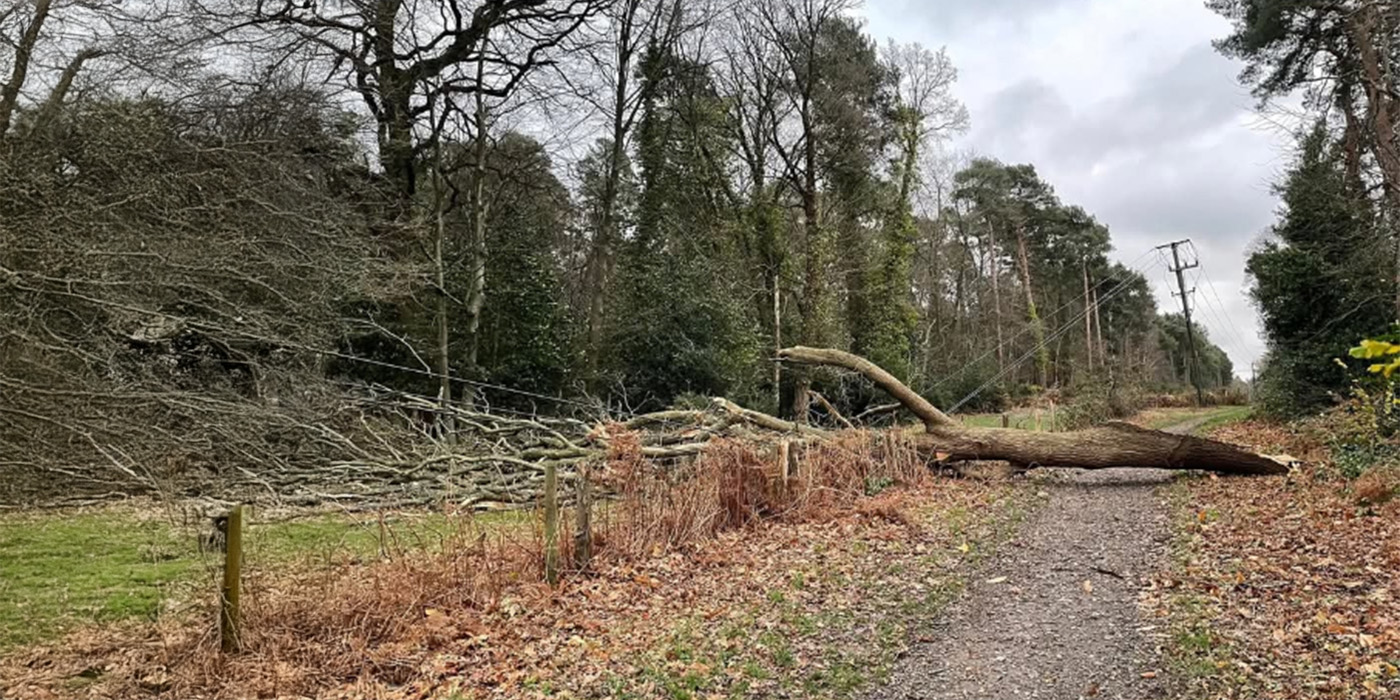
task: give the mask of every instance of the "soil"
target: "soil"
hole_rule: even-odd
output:
[[[1173,479],[1173,471],[1136,469],[1079,470],[1059,469],[1036,474],[1036,487],[1045,501],[1016,537],[991,557],[964,594],[931,629],[920,631],[907,655],[896,666],[888,682],[868,695],[873,700],[928,699],[1091,698],[1135,700],[1166,697],[1167,686],[1154,622],[1140,611],[1138,596],[1154,571],[1164,564],[1170,540],[1169,510],[1159,486]],[[1189,433],[1205,420],[1197,419],[1172,427],[1167,432]]]

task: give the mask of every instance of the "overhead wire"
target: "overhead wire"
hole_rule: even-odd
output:
[[[1225,310],[1225,305],[1210,277],[1206,275],[1203,267],[1198,265],[1195,282],[1199,288],[1201,278],[1205,280],[1206,286],[1217,303],[1219,312],[1221,316],[1220,320],[1230,334],[1238,344],[1239,349],[1247,356],[1250,345],[1240,334],[1237,328],[1231,324]],[[1200,255],[1193,242],[1187,240],[1199,264]]]
[[[1014,361],[997,374],[985,382],[948,409],[947,413],[954,413],[986,389],[999,382],[1011,373],[1017,370],[1028,360],[1041,350],[1079,324],[1092,309],[1085,308],[1051,334]],[[1132,280],[1130,276],[1126,277],[1100,299],[1100,304],[1111,299],[1124,291]]]
[[[1224,310],[1224,306],[1217,293],[1213,303],[1210,297],[1203,293],[1198,296],[1202,302],[1201,307],[1204,308],[1216,326],[1225,328],[1224,337],[1221,341],[1232,345],[1243,354],[1247,353],[1248,346],[1243,342],[1238,333],[1229,322]],[[1200,290],[1203,280],[1210,289],[1210,280],[1201,273],[1197,273],[1192,280],[1198,290]]]
[[[929,387],[929,391],[937,389],[963,374],[973,367],[1001,351],[1032,330],[1029,326],[1022,329],[1009,339],[1003,340],[981,355],[966,363],[956,370],[935,382]],[[1136,269],[1142,259],[1152,254],[1156,249],[1150,249],[1123,266],[1130,271],[1143,274],[1150,268]],[[1072,297],[1049,315],[1053,317],[1059,314],[1072,305],[1078,303],[1088,304],[1088,294],[1077,297]],[[1121,281],[1117,278],[1111,277],[1103,281]],[[1130,275],[1123,278],[1131,279]]]

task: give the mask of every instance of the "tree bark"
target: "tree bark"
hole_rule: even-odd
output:
[[[1041,387],[1049,387],[1049,357],[1048,350],[1045,346],[1045,331],[1035,303],[1024,227],[1018,224],[1016,230],[1018,259],[1027,306],[1027,313],[1036,346],[1036,359]]]
[[[56,118],[79,72],[87,61],[104,55],[104,51],[91,47],[82,50],[72,57],[64,69],[46,101],[39,110],[34,122],[35,131],[44,130]]]
[[[476,371],[479,356],[481,319],[485,303],[487,260],[485,179],[487,174],[487,147],[488,129],[484,90],[484,57],[477,63],[474,125],[475,129],[474,158],[470,213],[471,235],[469,263],[470,283],[466,306],[468,320],[466,332],[467,338],[466,363],[471,370]],[[482,38],[484,56],[488,34],[484,32]]]
[[[1124,423],[1114,422],[1088,429],[1058,433],[970,427],[958,423],[881,368],[860,357],[838,350],[801,347],[786,348],[778,355],[781,360],[801,364],[834,366],[860,373],[890,394],[923,422],[926,430],[919,440],[919,450],[926,455],[936,454],[950,460],[1003,460],[1022,467],[1057,466],[1091,469],[1122,467],[1205,470],[1231,474],[1262,475],[1288,473],[1288,467],[1272,459],[1218,441],[1145,429]]]
[[[35,46],[38,42],[41,30],[50,12],[52,5],[51,0],[38,0],[34,7],[34,12],[15,48],[10,79],[0,87],[0,137],[9,130],[14,112],[17,106],[20,94],[26,79]]]

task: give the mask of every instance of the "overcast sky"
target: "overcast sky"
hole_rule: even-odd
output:
[[[1236,80],[1240,65],[1215,53],[1210,42],[1228,33],[1228,22],[1206,9],[1202,0],[868,0],[864,12],[874,37],[946,48],[960,72],[956,93],[969,108],[973,128],[954,146],[1011,163],[1032,162],[1065,202],[1083,206],[1111,229],[1117,259],[1147,273],[1163,309],[1179,308],[1179,301],[1170,296],[1165,267],[1155,253],[1143,257],[1155,245],[1189,237],[1200,252],[1202,276],[1192,309],[1213,340],[1230,354],[1239,377],[1249,378],[1249,366],[1264,350],[1256,313],[1245,292],[1244,252],[1271,223],[1277,202],[1269,187],[1288,160],[1288,137],[1253,112],[1254,100]]]

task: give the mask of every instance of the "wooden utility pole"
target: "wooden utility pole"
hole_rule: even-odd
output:
[[[1082,264],[1085,309],[1084,315],[1086,342],[1085,346],[1088,365],[1088,369],[1092,372],[1094,364],[1094,344],[1092,328],[1093,318],[1087,262],[1087,257]]]
[[[1200,266],[1198,260],[1188,265],[1182,265],[1179,253],[1179,246],[1189,242],[1189,238],[1156,247],[1160,249],[1170,247],[1172,252],[1173,266],[1168,269],[1176,275],[1187,332],[1187,336],[1190,353],[1190,363],[1188,367],[1188,377],[1196,391],[1198,407],[1205,404],[1199,377],[1199,359],[1194,334],[1189,301],[1189,294],[1195,290],[1185,290],[1183,271]]]

